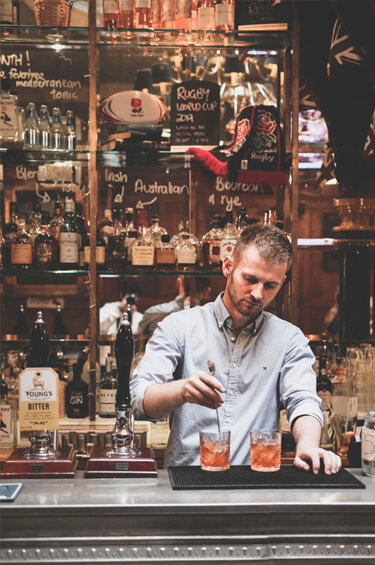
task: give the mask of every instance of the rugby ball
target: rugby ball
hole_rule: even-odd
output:
[[[165,120],[166,108],[162,101],[154,95],[141,91],[130,90],[117,93],[111,96],[102,102],[99,108],[99,112],[102,118],[109,122],[127,124],[144,124],[153,125],[160,124]]]

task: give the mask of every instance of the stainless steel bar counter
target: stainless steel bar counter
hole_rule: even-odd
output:
[[[1,563],[20,563],[199,563],[295,563],[299,565],[317,563],[355,564],[375,563],[375,480],[364,476],[361,470],[355,468],[352,473],[367,485],[363,490],[308,489],[214,490],[172,491],[167,471],[159,470],[158,479],[101,479],[23,480],[24,488],[14,503],[1,504]]]

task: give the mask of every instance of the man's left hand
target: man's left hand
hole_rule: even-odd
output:
[[[321,459],[324,465],[324,471],[326,475],[336,474],[340,469],[342,465],[341,458],[334,453],[321,448],[309,447],[307,448],[303,448],[297,449],[295,458],[293,463],[297,468],[308,471],[312,468],[314,474],[318,474],[320,469]]]

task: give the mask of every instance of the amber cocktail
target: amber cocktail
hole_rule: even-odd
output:
[[[230,431],[218,433],[212,433],[200,432],[200,447],[201,469],[207,471],[223,471],[229,469],[230,465]]]
[[[252,430],[250,433],[251,470],[266,472],[272,472],[280,470],[281,458],[281,432],[277,430]]]

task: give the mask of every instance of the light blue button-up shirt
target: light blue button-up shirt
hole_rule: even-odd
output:
[[[207,371],[207,361],[212,360],[216,367],[215,376],[225,387],[224,404],[218,409],[222,431],[231,430],[231,464],[236,465],[250,464],[250,447],[249,430],[262,428],[271,429],[278,428],[279,406],[281,401],[286,409],[290,426],[300,415],[310,415],[322,422],[321,402],[316,393],[316,377],[313,367],[315,358],[303,333],[295,326],[267,312],[262,312],[255,321],[243,329],[236,339],[232,325],[232,320],[223,302],[221,293],[213,303],[172,314],[161,322],[147,345],[145,355],[134,372],[131,384],[132,408],[137,419],[151,419],[144,413],[143,402],[146,389],[152,384],[169,382],[174,378],[186,378],[199,370]],[[199,431],[217,431],[216,414],[214,410],[194,404],[186,403],[174,412],[166,456],[166,465],[200,465]]]

